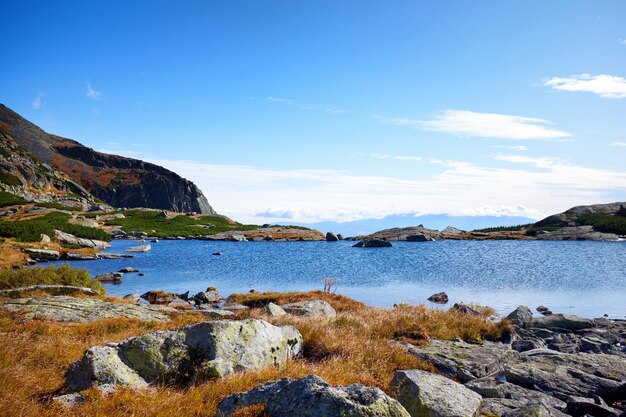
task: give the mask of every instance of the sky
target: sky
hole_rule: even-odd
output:
[[[2,0],[0,101],[47,131],[79,141],[93,149],[156,162],[197,183],[217,211],[245,222],[294,221],[346,221],[404,213],[543,217],[576,205],[626,200],[626,2],[597,0],[507,1],[235,1],[58,1]]]

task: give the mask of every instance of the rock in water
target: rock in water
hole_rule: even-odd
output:
[[[60,259],[60,253],[54,250],[38,249],[23,249],[23,251],[33,259],[39,262],[44,261],[54,261]]]
[[[433,303],[444,304],[448,303],[449,299],[447,294],[444,292],[440,292],[432,295],[426,300],[433,302]]]
[[[531,310],[527,306],[521,305],[514,310],[514,311],[510,313],[507,317],[512,323],[518,326],[524,326],[533,319],[533,314]]]
[[[380,239],[368,239],[361,241],[353,245],[353,247],[362,248],[373,248],[392,247],[392,244],[388,241]]]
[[[193,296],[193,300],[198,304],[208,304],[216,306],[225,299],[223,298],[217,290],[209,290],[197,293]]]
[[[302,335],[292,326],[276,327],[262,320],[249,319],[241,321],[226,320],[205,322],[185,327],[175,331],[162,331],[146,334],[103,346],[98,346],[88,349],[82,359],[70,365],[66,374],[66,380],[70,391],[74,392],[107,384],[127,386],[133,388],[143,388],[149,383],[161,382],[166,383],[183,383],[192,380],[220,377],[233,373],[253,369],[259,369],[270,365],[281,366],[289,359],[300,355],[302,348]]]
[[[327,232],[325,238],[327,242],[334,242],[339,240],[337,236],[333,233],[331,232]]]
[[[117,272],[124,273],[136,273],[140,271],[135,268],[131,267],[126,267],[121,269]]]
[[[147,252],[151,250],[151,245],[149,244],[145,245],[142,245],[128,248],[127,250],[126,248],[126,252]]]
[[[460,384],[440,375],[418,370],[396,371],[390,387],[400,402],[412,417],[471,417],[477,415],[480,409],[482,399],[481,396]]]
[[[314,317],[317,316],[325,316],[334,317],[336,316],[336,312],[332,306],[328,302],[321,300],[307,300],[309,301],[304,301],[287,304],[281,306],[284,311],[289,314],[300,316]]]
[[[341,417],[345,416],[354,417],[410,417],[409,413],[394,399],[388,396],[378,388],[368,387],[358,384],[347,386],[331,386],[322,379],[314,375],[309,375],[297,380],[286,378],[261,385],[248,392],[235,394],[224,399],[219,405],[217,417],[227,417],[234,416],[237,409],[256,404],[266,404],[268,414],[274,417]]]
[[[108,272],[110,273],[105,273],[97,275],[95,278],[96,281],[107,283],[121,283],[122,281],[122,273],[118,272]]]

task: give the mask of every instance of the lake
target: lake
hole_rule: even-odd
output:
[[[425,303],[436,308],[447,308],[454,302],[472,302],[492,306],[501,313],[508,313],[522,303],[534,309],[540,305],[548,306],[552,311],[597,318],[605,313],[614,318],[624,318],[626,314],[626,242],[550,241],[476,241],[394,242],[392,248],[363,249],[350,247],[355,242],[242,242],[202,241],[162,241],[152,244],[152,252],[135,254],[134,259],[84,261],[71,262],[73,266],[87,268],[92,275],[114,271],[131,265],[146,275],[126,274],[121,285],[106,285],[108,294],[123,295],[157,289],[178,293],[190,290],[192,294],[214,285],[223,295],[255,289],[261,291],[287,291],[322,289],[323,277],[331,277],[337,280],[337,293],[346,295],[371,305],[388,307],[396,303]],[[451,302],[443,307],[425,301],[429,295],[446,290]],[[111,253],[123,253],[126,248],[138,245],[137,241],[112,241]],[[221,252],[222,256],[213,256],[212,252]]]

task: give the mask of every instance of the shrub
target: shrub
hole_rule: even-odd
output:
[[[20,179],[16,176],[10,173],[6,172],[0,172],[0,182],[12,186],[18,186],[22,185],[22,183]]]
[[[26,204],[29,202],[14,194],[8,192],[0,191],[0,207],[10,206],[15,205],[19,205]]]
[[[530,223],[532,224],[526,224],[510,226],[504,226],[494,227],[479,229],[474,230],[474,232],[479,232],[483,233],[496,232],[517,231],[521,231],[530,228],[534,224]]]
[[[578,222],[583,225],[589,225],[593,226],[595,230],[606,233],[626,234],[626,216],[615,215],[617,216],[595,213],[587,213],[589,214],[584,214],[578,217]]]
[[[90,288],[104,295],[105,290],[98,281],[92,279],[86,269],[77,269],[65,264],[58,267],[54,266],[29,268],[13,270],[0,270],[0,289],[16,288],[33,285],[44,284],[73,285]]]
[[[8,221],[0,222],[0,236],[14,238],[20,241],[29,242],[35,242],[40,240],[41,233],[53,237],[55,229],[83,238],[110,241],[112,236],[100,229],[67,223],[71,216],[67,214],[55,212],[56,213],[49,213],[44,216],[20,221]]]
[[[83,210],[79,207],[62,205],[63,204],[52,202],[42,202],[37,204],[38,207],[49,208],[70,211],[80,211]]]

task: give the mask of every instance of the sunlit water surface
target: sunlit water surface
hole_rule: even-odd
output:
[[[473,302],[492,306],[502,313],[508,313],[520,304],[526,304],[533,309],[542,304],[557,312],[593,317],[605,314],[615,318],[625,318],[626,311],[626,242],[444,241],[423,243],[394,242],[392,248],[366,249],[350,247],[353,242],[260,242],[162,241],[152,244],[152,252],[136,254],[134,259],[86,261],[72,262],[74,266],[87,268],[91,274],[116,271],[129,265],[138,269],[146,275],[126,274],[120,285],[106,285],[108,294],[123,295],[157,289],[178,293],[190,290],[192,294],[212,286],[217,287],[223,295],[255,289],[261,291],[287,291],[321,289],[323,277],[334,277],[338,283],[337,292],[375,306],[391,306],[395,303],[426,303],[439,308],[447,308],[454,302]],[[450,296],[450,304],[442,307],[426,302],[428,295],[444,290]],[[128,247],[138,245],[137,241],[114,241],[108,252],[121,254]],[[213,256],[212,252],[221,252],[222,256]]]

